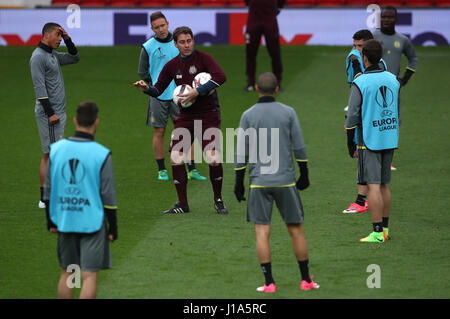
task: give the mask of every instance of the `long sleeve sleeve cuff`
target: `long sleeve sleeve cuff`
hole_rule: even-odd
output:
[[[70,37],[67,39],[63,39],[65,43],[68,50],[69,54],[73,55],[77,55],[78,53],[77,49],[72,41]]]
[[[147,91],[143,91],[144,93],[149,95],[153,97],[158,97],[160,94],[159,90],[155,87],[151,85],[150,85],[148,90]]]
[[[39,101],[43,107],[44,111],[48,118],[49,117],[50,117],[55,114],[55,113],[48,98],[38,98]]]
[[[206,95],[211,91],[218,87],[219,85],[211,80],[206,83],[197,87],[197,91],[199,92],[199,95]]]
[[[108,230],[108,234],[112,234],[114,239],[114,240],[118,239],[118,235],[117,218],[117,213],[116,209],[114,209],[104,208],[105,215],[109,225]]]

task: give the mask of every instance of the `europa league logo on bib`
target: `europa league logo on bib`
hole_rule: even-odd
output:
[[[393,101],[393,93],[391,89],[390,89],[386,86],[381,86],[377,91],[376,98],[376,102],[380,107],[385,108],[386,108],[392,105]]]
[[[73,158],[71,159],[65,163],[62,169],[62,176],[65,181],[70,184],[73,185],[80,183],[84,178],[86,173],[86,170],[82,163],[77,159]]]

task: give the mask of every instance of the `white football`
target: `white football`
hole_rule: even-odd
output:
[[[206,83],[212,78],[210,74],[206,72],[202,72],[198,74],[197,74],[194,79],[192,85],[192,86],[195,90],[197,87]],[[211,90],[208,94],[209,95],[213,93],[214,91],[215,90]]]
[[[179,96],[186,93],[187,93],[193,89],[190,85],[186,84],[183,84],[176,87],[173,92],[173,102],[179,106],[180,106],[184,108],[190,107],[193,103],[193,102],[184,103],[183,98]]]

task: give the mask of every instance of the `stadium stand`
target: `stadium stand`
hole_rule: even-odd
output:
[[[426,7],[433,6],[434,4],[434,0],[405,0],[405,5],[408,7]]]
[[[103,7],[109,5],[111,0],[82,0],[80,4],[81,7]]]
[[[139,6],[144,7],[160,7],[160,8],[169,6],[169,0],[142,0],[139,2]]]
[[[71,4],[75,4],[79,5],[81,1],[82,0],[53,0],[52,3],[53,6],[67,6]]]
[[[405,0],[379,0],[374,2],[378,4],[381,6],[389,6],[400,7],[404,6]]]
[[[450,0],[435,0],[435,5],[439,7],[450,7]]]
[[[315,6],[316,4],[316,0],[287,0],[286,3],[287,6],[290,7],[300,7]]]
[[[228,5],[228,0],[199,0],[199,6],[208,7],[223,7]]]
[[[189,7],[198,6],[198,4],[199,0],[170,0],[170,6],[175,7]]]
[[[77,4],[86,7],[156,7],[160,8],[175,7],[193,7],[197,6],[202,7],[245,7],[245,0],[52,0],[52,6],[66,6],[70,4]],[[450,0],[286,0],[286,7],[365,7],[370,4],[375,3],[381,6],[391,5],[395,7],[450,7]]]
[[[245,6],[245,1],[243,0],[228,0],[228,4],[229,6],[238,7],[245,7],[246,5]]]
[[[346,5],[349,6],[365,7],[373,3],[377,4],[381,6],[388,6],[400,7],[404,5],[404,0],[375,0],[377,1],[371,0],[346,0]]]
[[[111,0],[110,5],[110,6],[115,7],[133,7],[138,6],[139,0]]]
[[[327,7],[331,7],[344,6],[345,4],[345,0],[317,0],[317,5],[320,6]]]

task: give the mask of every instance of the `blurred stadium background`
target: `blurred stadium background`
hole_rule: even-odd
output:
[[[244,0],[74,0],[70,1],[66,0],[0,0],[0,7],[17,8],[22,8],[51,7],[66,6],[70,4],[76,4],[86,7],[241,7],[245,6]],[[370,4],[375,3],[381,5],[392,5],[398,7],[450,7],[450,0],[380,0],[376,1],[370,0],[286,0],[287,7],[364,7]]]

